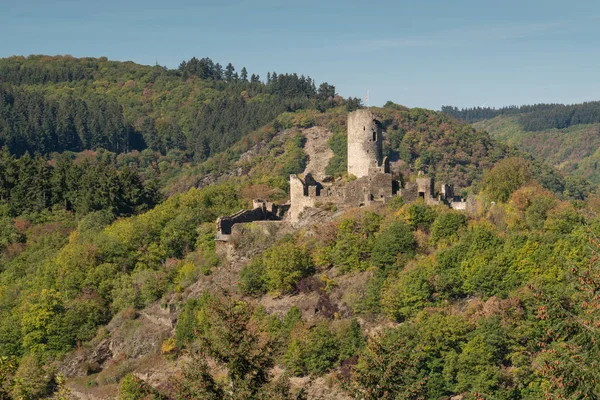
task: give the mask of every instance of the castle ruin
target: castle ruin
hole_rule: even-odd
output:
[[[303,178],[290,174],[290,202],[282,206],[254,200],[254,210],[243,210],[231,216],[220,217],[217,221],[218,234],[216,240],[228,240],[233,224],[262,220],[288,219],[292,224],[298,223],[306,210],[327,204],[341,206],[353,206],[358,207],[376,203],[385,203],[394,197],[399,196],[409,202],[421,199],[431,206],[443,204],[458,210],[467,210],[467,204],[462,198],[455,196],[451,186],[442,183],[440,194],[435,198],[433,178],[418,176],[415,182],[407,182],[402,189],[398,180],[394,179],[388,158],[383,156],[382,145],[383,141],[381,124],[370,110],[363,109],[349,113],[347,125],[348,181],[335,180],[331,177],[319,177],[319,181],[308,172]]]

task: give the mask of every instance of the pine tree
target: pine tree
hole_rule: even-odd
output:
[[[233,81],[234,79],[235,68],[234,67],[232,64],[233,63],[228,63],[228,64],[225,69],[225,73],[224,75],[225,79],[228,83]]]

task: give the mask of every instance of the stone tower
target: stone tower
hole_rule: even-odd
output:
[[[382,163],[382,131],[380,123],[375,118],[371,111],[362,109],[355,111],[349,114],[347,123],[348,135],[348,148],[348,173],[360,178],[369,175],[370,169],[380,167]]]

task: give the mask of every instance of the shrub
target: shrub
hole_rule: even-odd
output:
[[[266,293],[268,288],[267,281],[267,277],[265,273],[265,268],[261,258],[257,258],[243,268],[240,273],[238,284],[241,292],[245,295],[257,296]]]
[[[383,289],[387,274],[385,271],[377,270],[367,283],[364,295],[358,302],[355,312],[366,313],[379,313],[381,309],[381,294]]]
[[[340,345],[340,349],[339,360],[345,360],[350,358],[356,356],[365,344],[365,337],[362,335],[360,326],[356,319],[352,318],[347,324],[342,326],[337,335]]]
[[[394,265],[396,264],[400,253],[404,253],[409,257],[413,257],[416,245],[415,239],[411,230],[405,223],[398,221],[391,224],[376,237],[373,247],[371,257],[371,263],[376,266],[381,268]]]
[[[398,197],[394,197],[387,202],[387,204],[388,208],[394,211],[398,211],[405,203],[403,198],[396,196]]]
[[[400,321],[412,315],[431,301],[431,297],[434,291],[432,283],[433,269],[430,259],[425,259],[412,268],[401,272],[396,277],[391,276],[387,279],[383,289],[381,302],[384,313],[393,320]]]
[[[458,212],[449,212],[441,214],[437,217],[431,227],[431,234],[430,238],[431,242],[435,244],[442,240],[452,240],[457,238],[461,229],[466,226],[467,221],[467,217],[464,213]]]
[[[128,374],[122,379],[119,390],[118,400],[162,400],[168,398],[162,395],[148,384],[141,379],[132,374]]]
[[[328,141],[329,145],[335,155],[330,159],[326,169],[326,173],[333,176],[346,174],[347,170],[347,136],[345,132],[341,131],[333,134]]]
[[[12,389],[12,398],[19,399],[33,399],[46,398],[50,396],[55,388],[55,372],[51,367],[45,366],[39,355],[29,355],[21,359],[19,366],[14,375],[14,385]]]
[[[308,253],[305,249],[299,247],[288,241],[285,241],[272,247],[263,254],[263,261],[268,289],[272,291],[279,291],[285,293],[292,291],[295,287],[297,282],[304,277],[309,275],[313,270],[313,266],[312,261]]]
[[[407,221],[413,229],[419,229],[428,230],[431,225],[434,221],[436,217],[435,210],[431,207],[427,205],[422,201],[417,201],[408,206],[407,210]]]
[[[375,233],[378,231],[382,218],[378,214],[367,212],[361,218],[353,219],[346,219],[341,222],[338,227],[338,232],[334,243],[325,249],[323,258],[346,273],[353,270],[365,270],[369,265]]]
[[[326,323],[320,323],[312,329],[306,334],[302,334],[302,329],[296,332],[296,336],[292,339],[284,356],[284,362],[289,371],[295,375],[300,375],[309,374],[317,376],[322,375],[335,365],[339,359],[340,351],[338,340],[330,330]]]

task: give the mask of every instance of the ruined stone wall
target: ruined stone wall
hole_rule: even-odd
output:
[[[432,178],[427,177],[425,178],[418,178],[416,179],[416,183],[418,188],[418,192],[424,194],[424,198],[426,199],[433,196],[434,192],[433,191],[433,182]]]
[[[231,234],[231,230],[234,224],[244,223],[261,220],[264,220],[266,217],[262,208],[256,208],[252,210],[242,210],[230,216],[224,216],[220,217],[217,221],[217,229],[219,234],[223,235],[227,235]]]
[[[217,235],[216,239],[219,241],[227,241],[232,233],[233,227],[237,224],[268,220],[273,221],[281,220],[289,209],[290,205],[278,205],[272,202],[267,202],[257,199],[253,200],[253,209],[249,210],[241,210],[232,215],[226,216],[222,216],[217,219]]]
[[[348,128],[348,173],[359,178],[369,175],[370,168],[375,167],[380,167],[382,164],[382,131],[380,123],[377,121],[371,111],[367,110],[358,110],[348,114],[347,130]]]
[[[369,177],[369,190],[374,200],[380,201],[384,201],[392,197],[394,193],[393,192],[394,187],[393,182],[392,175],[390,174],[378,173],[380,174],[373,175]]]
[[[309,187],[299,178],[295,175],[290,175],[290,202],[289,215],[291,223],[298,223],[301,214],[307,207],[314,207],[316,202],[315,197],[308,197],[308,191]]]
[[[414,182],[406,182],[404,188],[400,189],[399,195],[406,201],[404,202],[413,202],[417,200],[419,198],[418,193],[418,187],[416,183]]]

